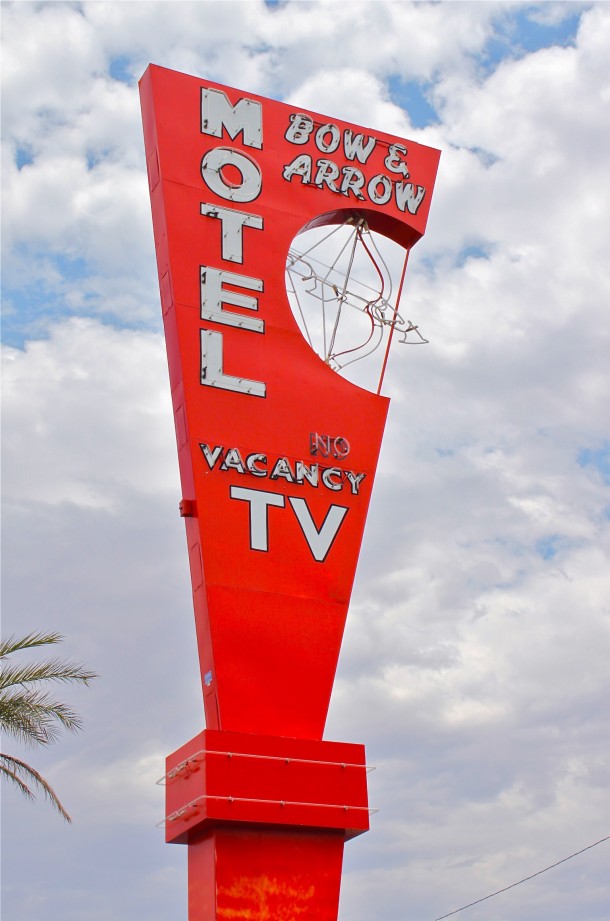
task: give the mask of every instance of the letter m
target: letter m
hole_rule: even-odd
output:
[[[210,88],[201,88],[201,132],[216,137],[223,138],[223,127],[231,139],[235,140],[238,134],[243,132],[243,143],[247,146],[262,149],[262,107],[260,103],[247,98],[241,98],[234,107],[224,92]]]

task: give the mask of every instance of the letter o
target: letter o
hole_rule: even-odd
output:
[[[342,436],[338,436],[334,438],[332,452],[335,457],[340,458],[345,458],[349,454],[351,446],[346,438]]]
[[[392,193],[392,183],[390,179],[382,174],[377,174],[369,181],[367,189],[370,199],[375,203],[379,205],[384,205],[390,200]],[[379,194],[378,189],[379,185],[383,186],[383,191]]]
[[[315,137],[316,144],[319,150],[326,153],[332,153],[338,148],[341,136],[339,130],[336,125],[329,123],[320,127],[317,131]],[[329,133],[331,137],[330,142],[326,142],[325,138]]]
[[[208,151],[201,160],[201,176],[210,190],[221,197],[236,202],[250,202],[257,198],[262,188],[262,175],[256,162],[246,155],[232,148],[217,147]],[[222,167],[227,165],[234,166],[241,175],[241,183],[235,186],[227,182],[222,175]]]

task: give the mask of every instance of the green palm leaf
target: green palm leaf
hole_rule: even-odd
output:
[[[34,769],[29,765],[11,756],[0,753],[0,773],[9,779],[28,797],[33,799],[35,795],[28,783],[40,788],[51,803],[60,813],[66,821],[71,822],[71,818],[61,803],[55,792],[45,779]]]
[[[9,663],[5,660],[16,652],[62,642],[61,634],[36,632],[20,638],[11,637],[0,643],[0,730],[28,745],[46,745],[56,741],[62,730],[77,731],[81,726],[78,714],[71,708],[39,686],[47,683],[79,683],[87,685],[96,675],[79,664],[58,658],[22,665]],[[12,756],[0,753],[0,774],[15,785],[27,798],[35,798],[34,790],[42,790],[45,796],[67,821],[71,819],[51,786],[34,768]]]

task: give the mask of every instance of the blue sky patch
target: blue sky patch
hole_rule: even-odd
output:
[[[16,161],[17,169],[20,170],[25,166],[30,164],[34,162],[33,156],[29,150],[25,148],[17,148],[16,155]]]
[[[91,269],[87,261],[81,257],[74,258],[64,254],[46,254],[43,261],[21,251],[20,256],[23,263],[35,266],[30,278],[23,279],[19,285],[4,284],[2,291],[2,343],[17,348],[23,348],[25,341],[40,338],[46,338],[49,325],[73,314],[98,316],[99,312],[96,308],[97,298],[89,293],[83,283],[90,275]],[[71,309],[65,295],[76,285],[81,286],[81,300],[77,309]],[[49,276],[45,279],[45,267]],[[87,311],[87,301],[91,302]]]
[[[604,482],[610,486],[610,441],[604,441],[599,448],[593,449],[584,449],[580,451],[576,462],[582,467],[592,467],[600,473]]]
[[[439,123],[439,118],[434,108],[429,101],[426,94],[427,85],[413,80],[405,81],[398,75],[391,75],[388,82],[391,100],[397,105],[406,110],[413,127],[420,128]]]
[[[463,267],[468,260],[473,259],[489,258],[490,252],[484,246],[473,244],[465,247],[459,252],[456,259],[456,263],[459,268]]]
[[[555,46],[566,47],[574,44],[582,13],[587,7],[583,4],[581,12],[567,14],[558,22],[544,22],[540,16],[536,17],[536,11],[529,6],[517,11],[512,10],[506,15],[497,20],[494,34],[487,43],[480,60],[480,68],[485,75],[492,73],[505,59],[519,59],[530,53]]]
[[[526,8],[521,12],[517,12],[514,19],[518,36],[518,44],[520,56],[545,48],[556,46],[566,47],[574,45],[582,11],[572,13],[557,22],[544,22],[532,15],[532,10]]]
[[[17,260],[10,279],[4,276],[2,289],[2,314],[1,343],[22,350],[27,341],[48,338],[50,326],[71,316],[91,317],[116,329],[159,331],[161,326],[161,312],[153,311],[150,316],[129,315],[127,319],[115,310],[112,298],[102,293],[95,268],[87,259],[60,253],[32,253],[19,246],[15,253]]]
[[[61,274],[63,280],[71,282],[84,279],[90,274],[90,268],[86,260],[82,257],[71,257],[60,252],[53,257],[53,261]]]
[[[554,558],[559,551],[562,541],[561,535],[555,534],[541,539],[536,543],[536,552],[545,560],[550,560]]]
[[[5,289],[2,294],[2,343],[15,348],[23,349],[27,340],[47,338],[49,322],[59,321],[65,318],[67,313],[65,304],[61,298],[50,296],[35,285],[14,289]]]
[[[482,165],[487,169],[491,167],[501,159],[498,156],[492,152],[480,147],[465,147],[468,151],[476,155]]]
[[[126,55],[121,55],[110,60],[109,67],[109,73],[112,78],[118,82],[122,82],[128,85],[134,85],[135,79],[131,70],[131,58]]]

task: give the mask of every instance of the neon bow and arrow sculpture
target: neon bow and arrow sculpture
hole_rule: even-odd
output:
[[[418,326],[403,317],[399,311],[410,251],[371,231],[365,218],[348,217],[345,222],[329,229],[305,231],[296,238],[289,251],[286,267],[286,281],[289,300],[300,328],[310,345],[329,366],[339,372],[377,352],[386,343],[376,391],[380,393],[392,341],[410,345],[427,343]],[[400,253],[404,253],[398,288],[395,293],[389,262],[396,263]]]

